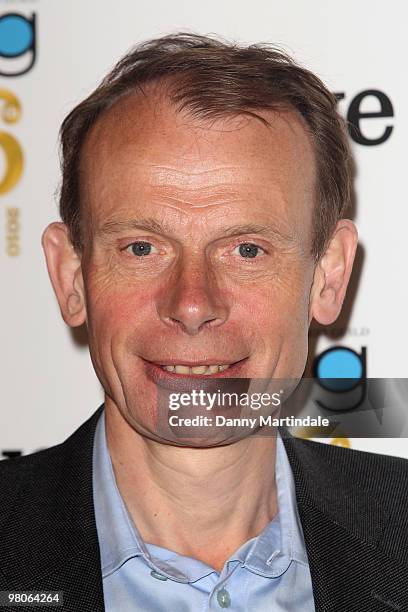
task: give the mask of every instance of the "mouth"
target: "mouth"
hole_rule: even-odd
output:
[[[225,358],[214,357],[214,359],[197,360],[193,362],[180,363],[181,359],[177,358],[171,360],[167,357],[162,360],[149,361],[142,358],[146,377],[155,385],[158,392],[158,400],[164,411],[168,410],[168,392],[190,393],[195,389],[205,390],[209,392],[223,391],[247,392],[250,379],[247,375],[246,366],[249,356],[233,362],[225,363]]]
[[[143,359],[148,372],[154,380],[161,379],[196,379],[221,378],[238,377],[242,376],[242,369],[248,359],[246,357],[234,362],[226,363],[221,360],[207,360],[200,362],[180,362],[173,360],[167,361],[167,363],[161,363],[150,361]]]

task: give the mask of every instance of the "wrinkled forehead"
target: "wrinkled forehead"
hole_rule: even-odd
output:
[[[236,114],[215,118],[195,116],[187,110],[179,111],[165,96],[154,93],[150,95],[130,95],[117,102],[99,118],[87,136],[81,153],[80,174],[81,197],[91,213],[109,214],[112,207],[133,193],[174,190],[175,197],[182,193],[185,199],[194,194],[192,201],[199,203],[199,194],[211,197],[211,190],[234,189],[238,192],[278,190],[286,201],[310,199],[314,201],[316,171],[313,144],[302,119],[295,110],[256,110],[258,118],[248,114]]]

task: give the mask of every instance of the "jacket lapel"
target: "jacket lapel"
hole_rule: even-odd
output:
[[[388,513],[357,479],[359,463],[368,461],[366,457],[338,447],[296,439],[289,436],[283,438],[294,476],[299,514],[302,525],[312,580],[316,612],[384,612],[408,610],[408,567],[397,557],[393,557],[385,552],[383,544],[387,536]],[[354,469],[350,469],[351,454],[355,464]],[[378,480],[378,475],[372,470],[371,478]]]
[[[12,508],[0,518],[0,589],[63,591],[64,604],[61,610],[92,612],[104,611],[103,592],[98,541],[94,515],[92,481],[92,460],[94,432],[102,406],[65,442],[37,454],[35,460],[27,456],[20,461],[10,460],[9,469],[23,474],[24,485],[18,491]]]

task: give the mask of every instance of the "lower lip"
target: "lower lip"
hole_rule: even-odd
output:
[[[158,385],[162,385],[167,387],[169,383],[175,383],[178,388],[182,381],[190,381],[194,380],[201,381],[223,378],[239,378],[243,377],[243,370],[248,358],[245,358],[231,365],[223,371],[212,374],[205,375],[201,374],[180,374],[168,371],[156,364],[143,359],[145,370],[148,378]]]

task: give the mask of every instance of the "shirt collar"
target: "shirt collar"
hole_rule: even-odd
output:
[[[150,567],[156,572],[179,582],[189,582],[188,577],[173,564],[169,564],[168,560],[159,559],[150,554],[128,511],[117,486],[106,440],[105,417],[104,409],[96,425],[93,453],[93,492],[95,515],[100,551],[102,577],[105,578],[118,570],[130,558],[142,556]],[[152,550],[159,548],[151,546]]]
[[[93,454],[93,490],[95,514],[100,549],[102,576],[104,578],[118,570],[128,559],[141,555],[153,570],[177,582],[192,582],[214,571],[202,562],[168,551],[168,555],[157,555],[153,553],[165,550],[149,544],[152,555],[147,548],[125,505],[117,486],[107,445],[105,427],[105,410],[103,410],[96,427]],[[275,471],[278,505],[279,510],[277,515],[258,536],[246,542],[230,557],[229,562],[238,561],[250,571],[266,577],[277,577],[286,571],[292,561],[307,565],[308,563],[301,525],[297,509],[293,475],[281,437],[278,433]]]
[[[246,567],[254,572],[267,577],[278,577],[286,571],[292,561],[307,565],[308,563],[302,528],[297,508],[294,479],[290,465],[282,439],[278,431],[276,442],[276,451],[275,474],[277,492],[278,512],[274,518],[259,535],[251,541],[252,543],[248,551],[245,547],[248,543],[244,544],[244,551],[245,558],[240,557]]]

